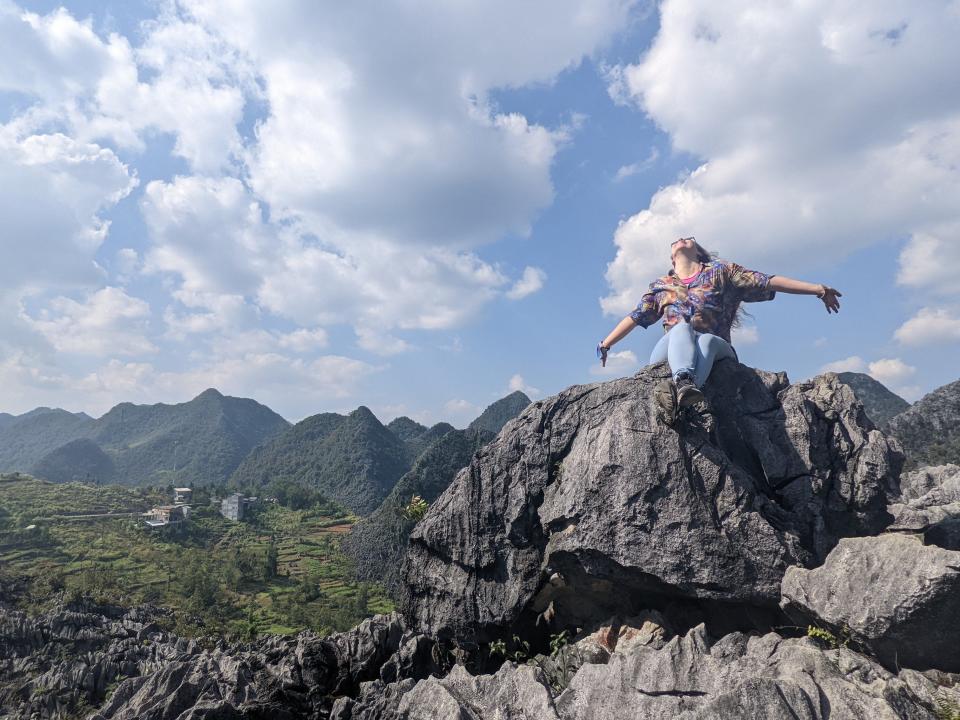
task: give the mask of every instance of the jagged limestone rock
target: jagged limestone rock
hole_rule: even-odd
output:
[[[360,684],[378,677],[382,667],[397,650],[405,628],[398,614],[370,617],[351,630],[321,638],[307,631],[293,638],[269,637],[253,643],[228,647],[222,642],[211,648],[161,631],[153,620],[164,612],[155,608],[126,609],[92,605],[63,607],[34,618],[0,607],[0,717],[15,719],[75,717],[80,707],[100,707],[91,720],[167,720],[191,718],[299,718],[325,715],[337,695],[359,693]]]
[[[956,675],[931,678],[910,669],[895,674],[848,648],[824,649],[811,639],[786,639],[774,633],[753,636],[737,632],[712,642],[702,625],[663,644],[637,644],[611,654],[608,663],[583,664],[563,692],[553,693],[539,666],[505,663],[495,674],[473,676],[457,665],[447,677],[387,684],[376,682],[365,685],[357,698],[338,701],[330,720],[416,720],[509,718],[535,720],[620,720],[631,717],[652,720],[781,720],[788,718],[811,720],[936,720],[938,706],[960,702]]]
[[[413,532],[403,570],[408,591],[403,604],[410,624],[434,636],[469,636],[481,642],[502,634],[515,623],[539,613],[557,627],[585,626],[601,618],[654,606],[656,597],[777,608],[782,575],[790,565],[812,566],[822,561],[841,536],[880,532],[890,519],[886,511],[903,458],[868,421],[850,389],[831,374],[791,386],[784,375],[754,370],[732,361],[719,362],[705,390],[715,415],[686,419],[675,431],[656,422],[652,390],[669,373],[664,364],[645,368],[632,378],[572,388],[528,407],[460,473]]]
[[[712,644],[702,625],[676,638],[660,649],[642,645],[625,654],[614,654],[607,665],[585,665],[555,702],[561,720],[609,720],[632,717],[648,720],[750,720],[869,718],[876,720],[933,719],[936,697],[944,696],[937,685],[917,672],[905,671],[896,676],[850,649],[824,650],[808,639],[785,639],[772,632],[758,637],[735,632]],[[950,697],[960,697],[956,691],[948,691]]]
[[[500,718],[515,720],[560,720],[555,708],[553,696],[543,672],[539,667],[507,662],[495,674],[474,676],[458,664],[443,678],[431,677],[416,683],[408,680],[403,683],[385,686],[381,683],[366,686],[357,700],[337,702],[331,714],[331,720],[474,720]]]
[[[932,668],[955,672],[960,669],[960,553],[922,544],[917,538],[896,534],[887,534],[880,537],[843,539],[830,554],[823,566],[810,570],[793,567],[785,574],[782,591],[784,607],[799,617],[812,617],[834,628],[849,628],[854,638],[866,645],[891,667]]]

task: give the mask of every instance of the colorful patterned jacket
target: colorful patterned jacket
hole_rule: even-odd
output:
[[[772,276],[763,273],[746,269],[732,262],[718,260],[705,264],[703,269],[688,287],[673,272],[654,281],[631,316],[635,323],[645,328],[653,324],[662,316],[664,331],[668,330],[681,320],[687,320],[698,332],[714,334],[730,342],[730,331],[741,302],[754,302],[772,300],[775,296],[775,291],[766,289]]]

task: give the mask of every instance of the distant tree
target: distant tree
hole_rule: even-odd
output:
[[[272,538],[266,549],[265,564],[265,579],[271,579],[277,577],[278,559],[278,549]]]
[[[216,604],[219,597],[219,579],[217,569],[207,554],[198,550],[188,549],[184,554],[183,561],[179,573],[179,591],[186,600],[187,606],[191,611],[201,614],[210,611]]]
[[[369,586],[366,582],[360,583],[354,602],[354,611],[358,617],[364,618],[369,615]]]

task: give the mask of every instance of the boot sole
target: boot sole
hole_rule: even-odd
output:
[[[681,407],[687,407],[703,400],[704,396],[700,389],[692,388],[678,395],[677,403]]]

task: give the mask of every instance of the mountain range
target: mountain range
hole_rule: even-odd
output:
[[[257,445],[288,428],[289,423],[267,407],[253,400],[225,396],[212,388],[186,403],[143,405],[120,403],[99,419],[94,419],[84,413],[72,413],[59,409],[41,408],[0,421],[0,470],[25,472],[56,482],[80,480],[131,485],[224,483],[247,454]]]
[[[79,481],[133,485],[158,484],[204,485],[225,484],[258,491],[274,480],[290,480],[313,488],[357,513],[365,516],[376,509],[421,455],[456,429],[444,421],[429,428],[407,417],[398,417],[385,426],[363,405],[349,414],[319,413],[293,425],[254,400],[225,396],[211,388],[186,403],[145,405],[121,403],[99,418],[44,406],[18,416],[0,413],[0,472],[24,472],[55,482]],[[488,439],[531,401],[517,391],[488,407],[463,433]],[[455,463],[460,463],[460,453],[451,452]]]

